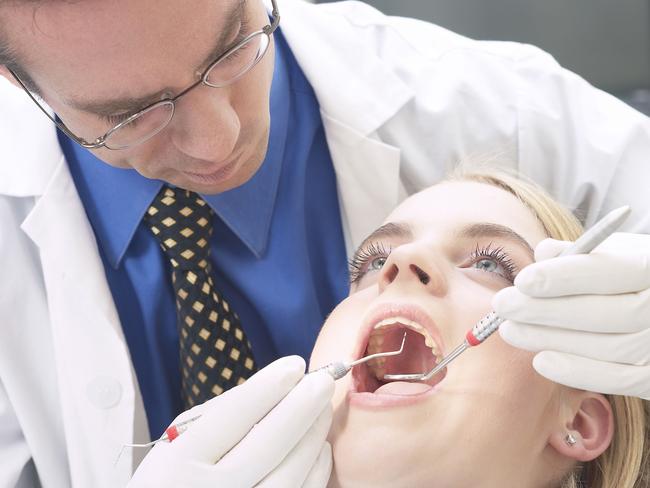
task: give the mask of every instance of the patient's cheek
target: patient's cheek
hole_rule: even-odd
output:
[[[546,397],[553,384],[538,374],[532,366],[533,353],[512,347],[495,334],[478,347],[470,349],[458,359],[449,372],[446,388],[449,393],[465,397],[467,401],[482,405],[488,404],[499,405],[498,410],[502,418],[511,418],[511,414],[518,415],[530,409],[532,399]]]
[[[310,368],[319,367],[333,361],[346,360],[352,359],[358,340],[363,318],[370,304],[372,299],[376,297],[376,291],[368,290],[363,290],[348,297],[335,308],[327,319],[318,337],[311,355]]]
[[[363,319],[371,299],[377,295],[364,290],[349,297],[338,305],[327,319],[318,337],[311,356],[309,369],[313,370],[335,361],[347,361],[355,358],[355,352]],[[335,408],[343,403],[350,387],[351,375],[349,374],[343,378],[337,381],[335,385],[335,392],[332,403]]]
[[[350,306],[346,306],[346,300],[335,308],[326,321],[318,337],[311,356],[310,365],[310,369],[314,369],[325,365],[333,361],[349,358],[353,350],[356,338],[358,327],[346,326],[346,322],[349,322],[345,319],[349,314],[345,311]]]

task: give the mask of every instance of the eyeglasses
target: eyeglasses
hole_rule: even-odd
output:
[[[149,105],[129,116],[92,142],[87,141],[75,135],[64,123],[57,120],[42,106],[19,78],[13,70],[8,70],[38,107],[69,137],[84,148],[93,149],[104,147],[111,150],[120,150],[133,147],[152,138],[166,127],[173,117],[177,100],[198,86],[203,85],[218,88],[227,86],[235,82],[253,68],[262,58],[267,51],[270,44],[270,37],[279,25],[280,17],[276,0],[272,0],[272,22],[261,29],[250,34],[218,57],[201,75],[200,79],[174,97],[164,99]]]

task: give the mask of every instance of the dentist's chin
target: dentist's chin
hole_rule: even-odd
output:
[[[183,171],[179,173],[181,181],[177,185],[189,190],[208,195],[218,194],[238,187],[246,183],[254,176],[261,166],[264,160],[266,145],[265,143],[262,151],[256,151],[252,154],[243,154],[236,158],[224,164],[211,167],[204,172],[198,173]]]
[[[249,140],[242,144],[237,144],[231,155],[217,162],[211,162],[192,159],[186,163],[177,164],[175,173],[165,180],[182,188],[199,193],[210,195],[222,193],[240,186],[244,184],[252,178],[260,168],[265,158],[268,147],[269,133],[268,127],[257,140],[245,136],[242,140]]]
[[[222,185],[228,182],[240,170],[243,165],[243,159],[241,154],[237,154],[228,161],[207,165],[199,171],[181,171],[183,176],[195,184],[204,185]]]

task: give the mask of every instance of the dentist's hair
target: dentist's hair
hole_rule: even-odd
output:
[[[633,488],[650,487],[650,403],[639,398],[614,395],[605,395],[612,407],[614,422],[614,434],[610,446],[597,458],[589,462],[577,463],[572,470],[552,486],[563,488]],[[474,181],[498,187],[514,195],[534,214],[545,230],[548,237],[561,240],[574,240],[584,231],[578,220],[571,212],[556,201],[537,184],[507,170],[490,167],[461,164],[448,176],[447,181]]]

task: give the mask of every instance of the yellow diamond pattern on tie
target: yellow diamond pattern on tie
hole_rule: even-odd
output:
[[[181,393],[186,409],[203,402],[243,382],[257,370],[250,345],[238,317],[215,286],[211,273],[209,238],[212,233],[212,210],[200,196],[190,191],[163,187],[143,217],[171,263],[173,285],[175,293],[178,319],[182,389]]]

